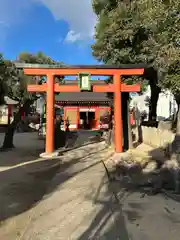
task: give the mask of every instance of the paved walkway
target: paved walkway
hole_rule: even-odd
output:
[[[18,207],[17,199],[9,206],[8,211],[4,211],[4,221],[1,226],[0,231],[0,239],[7,240],[21,239],[26,240],[34,239],[33,240],[51,239],[55,240],[64,239],[64,240],[71,239],[120,239],[118,234],[119,230],[119,225],[116,221],[117,216],[120,212],[116,210],[118,206],[110,189],[106,172],[101,160],[104,160],[112,154],[110,150],[105,147],[104,143],[97,143],[85,146],[67,153],[58,160],[51,168],[51,172],[47,171],[37,170],[31,169],[31,171],[26,167],[30,184],[29,189],[27,189],[26,199],[31,196],[32,201],[27,201],[28,205],[21,209],[19,213],[14,210],[15,212],[10,219],[6,215],[12,209]],[[36,177],[37,183],[32,185],[32,177]],[[48,189],[46,183],[51,180]],[[28,186],[26,181],[25,185]],[[5,204],[5,198],[3,203]],[[42,199],[43,194],[44,198]]]
[[[0,172],[0,239],[5,240],[97,240],[119,240],[161,240],[159,239],[167,240],[171,239],[175,240],[179,240],[180,230],[179,226],[180,220],[180,200],[160,195],[150,196],[146,194],[139,189],[124,189],[121,181],[110,184],[102,160],[106,162],[112,154],[112,150],[105,148],[104,143],[94,143],[73,150],[68,152],[56,159],[48,160],[41,159],[21,165],[17,165],[9,169],[3,168]]]
[[[67,163],[67,166],[59,169],[52,181],[49,187],[45,198],[34,210],[33,216],[22,239],[26,240],[35,239],[51,239],[55,240],[80,239],[84,240],[91,239],[119,239],[118,234],[115,217],[113,198],[111,191],[108,188],[109,185],[106,173],[101,161],[102,160],[110,155],[109,151],[104,149],[104,143],[100,144],[93,144],[83,148],[74,151],[65,155],[65,159],[62,159],[63,163]]]
[[[0,171],[8,169],[29,161],[39,158],[39,154],[43,152],[44,152],[44,141],[40,140],[38,140],[38,136],[37,132],[29,132],[27,133],[16,133],[14,136],[14,142],[15,148],[10,151],[6,151],[2,152],[0,150]],[[4,138],[4,133],[0,133],[0,147],[2,146]]]

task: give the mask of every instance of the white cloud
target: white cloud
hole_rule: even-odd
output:
[[[28,16],[28,9],[36,3],[40,3],[47,7],[52,14],[56,20],[62,20],[66,21],[69,27],[69,31],[66,37],[65,42],[74,42],[78,40],[85,40],[92,39],[94,31],[94,28],[96,20],[95,14],[93,13],[91,0],[0,0],[0,26],[1,35],[5,36],[7,32],[6,25],[1,24],[1,22],[5,23],[11,27],[15,24],[19,24],[19,23],[23,22],[24,18]]]
[[[81,40],[81,34],[80,33],[76,33],[72,30],[70,30],[67,35],[65,39],[65,42],[70,42],[71,43],[75,42],[79,40]]]
[[[56,20],[65,20],[68,24],[70,29],[65,40],[71,42],[78,40],[90,39],[93,37],[94,31],[94,27],[96,22],[96,18],[94,12],[93,14],[92,5],[92,1],[90,0],[38,0],[40,1],[51,11]]]

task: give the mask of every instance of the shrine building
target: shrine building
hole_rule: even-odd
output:
[[[110,113],[111,109],[111,99],[108,98],[107,93],[102,93],[96,92],[98,93],[90,92],[62,92],[55,96],[55,103],[57,111],[56,111],[58,114],[58,107],[62,110],[64,123],[64,128],[66,128],[66,123],[68,119],[69,123],[69,129],[72,130],[85,129],[96,130],[100,129],[100,117],[107,113]],[[98,80],[96,81],[92,81],[92,85],[103,85],[106,83],[102,80]],[[72,85],[77,84],[77,81],[73,80],[66,80],[64,85]],[[105,128],[109,126],[104,126]]]

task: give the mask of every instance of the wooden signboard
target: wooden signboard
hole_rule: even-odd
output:
[[[82,92],[83,91],[90,91],[91,89],[90,78],[90,74],[88,73],[80,73],[78,77],[78,80],[79,86]]]

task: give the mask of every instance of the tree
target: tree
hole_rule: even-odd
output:
[[[20,53],[20,54],[17,59],[18,62],[37,64],[43,64],[54,65],[58,65],[58,63],[61,67],[63,64],[64,63],[60,62],[54,60],[48,56],[47,56],[42,52],[40,51],[35,54],[27,53],[29,52],[24,52]]]
[[[23,71],[16,68],[14,62],[9,61],[5,61],[1,55],[0,82],[0,90],[2,94],[1,97],[6,95],[17,101],[18,101],[18,110],[14,117],[13,121],[8,127],[5,136],[3,144],[3,148],[7,149],[13,147],[13,138],[15,130],[17,125],[21,120],[22,113],[28,114],[31,106],[38,97],[35,93],[27,93],[27,86],[30,82],[34,81],[34,78],[24,75]],[[21,62],[30,63],[46,64],[53,65],[57,63],[49,57],[40,52],[36,54],[24,53],[20,54],[17,61]],[[56,81],[62,82],[63,77],[58,75]],[[40,85],[41,79],[37,75],[36,79]],[[62,65],[62,63],[58,63],[56,64]]]
[[[107,64],[114,64],[116,65],[125,64],[144,63],[148,66],[143,77],[143,78],[148,80],[151,88],[150,110],[149,119],[151,120],[156,118],[156,111],[158,98],[161,88],[165,88],[165,76],[168,72],[171,65],[179,59],[180,55],[179,41],[180,31],[179,17],[180,5],[179,1],[171,0],[162,0],[158,1],[150,0],[120,0],[93,0],[93,8],[98,17],[98,21],[96,26],[95,43],[92,47],[94,56],[100,61],[102,61]]]
[[[180,60],[179,60],[175,62],[168,68],[168,70],[167,75],[166,75],[161,84],[163,84],[164,87],[171,90],[174,95],[178,108],[178,110],[175,117],[176,131],[177,134],[180,135]]]
[[[4,103],[5,87],[4,80],[4,76],[6,71],[4,61],[3,56],[0,52],[0,104],[3,104]]]

